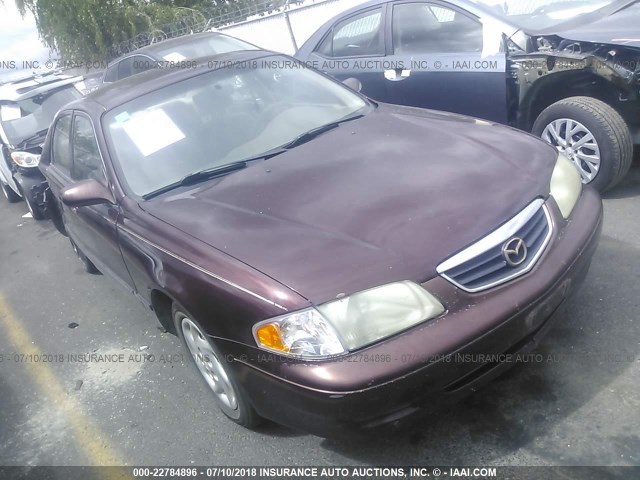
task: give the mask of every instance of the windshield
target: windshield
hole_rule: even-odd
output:
[[[474,0],[478,3],[489,7],[494,13],[522,29],[533,31],[552,28],[567,21],[589,14],[607,6],[618,3],[622,5],[630,2],[617,0]]]
[[[310,130],[363,112],[369,106],[361,97],[345,87],[291,60],[278,57],[266,57],[193,77],[137,98],[105,114],[103,122],[110,149],[129,188],[138,196],[143,196],[179,181],[191,173],[218,167],[262,155],[288,143]]]
[[[255,46],[237,39],[223,35],[208,35],[193,39],[190,42],[175,46],[162,47],[161,45],[156,45],[155,54],[167,61],[179,61],[198,58],[215,54],[219,54],[243,50],[256,50]]]
[[[0,101],[0,122],[5,136],[4,140],[11,145],[16,146],[40,132],[48,129],[57,111],[67,104],[82,96],[72,84],[58,89],[51,90],[17,102]]]

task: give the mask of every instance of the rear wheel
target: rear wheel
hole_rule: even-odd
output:
[[[563,153],[577,165],[584,183],[589,184],[602,193],[615,186],[626,174],[631,166],[633,154],[633,139],[626,123],[619,113],[602,101],[589,97],[571,97],[555,103],[543,111],[534,124],[532,131]]]
[[[21,197],[8,186],[1,182],[0,183],[0,187],[5,198],[11,203],[15,203],[20,201]]]
[[[85,271],[90,274],[97,275],[101,273],[95,265],[88,258],[75,243],[70,239],[71,244],[74,251],[80,260],[82,264]]]
[[[216,402],[223,413],[233,421],[247,428],[254,428],[261,423],[261,419],[251,405],[245,393],[235,379],[231,370],[228,365],[229,360],[224,357],[197,322],[191,318],[182,308],[174,304],[172,310],[176,330],[183,343],[187,347],[193,364],[212,393]]]

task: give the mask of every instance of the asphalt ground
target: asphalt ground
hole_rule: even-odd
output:
[[[107,277],[85,274],[68,241],[48,223],[26,218],[27,206],[0,201],[0,443],[0,465],[379,465],[640,465],[640,165],[636,164],[624,183],[606,196],[604,232],[583,289],[568,301],[553,329],[537,350],[546,360],[519,364],[490,385],[441,414],[392,431],[373,432],[367,439],[323,439],[268,423],[255,432],[237,426],[220,414],[204,385],[193,370],[177,338],[160,330],[154,315]],[[101,354],[84,362],[76,355]],[[107,362],[107,356],[125,361]]]

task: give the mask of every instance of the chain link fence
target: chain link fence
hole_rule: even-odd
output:
[[[259,0],[246,6],[235,6],[229,3],[224,7],[228,10],[220,15],[220,6],[196,10],[188,8],[181,8],[177,9],[174,19],[166,24],[147,32],[141,33],[134,38],[114,45],[111,49],[111,58],[116,58],[139,48],[167,39],[214,29],[219,29],[250,20],[256,20],[277,13],[285,12],[299,6],[325,2],[327,0]],[[527,14],[558,0],[496,0],[495,5],[510,15],[521,14]],[[576,0],[566,0],[575,2]]]
[[[197,10],[186,8],[179,8],[172,21],[150,31],[142,33],[131,39],[117,44],[111,48],[110,57],[115,58],[135,50],[163,40],[220,28],[249,20],[260,18],[290,9],[293,5],[301,5],[305,0],[268,0],[264,1],[258,1],[247,6],[234,8],[233,5],[227,5],[228,11],[220,15],[219,10],[214,8]],[[306,0],[310,4],[311,0]]]

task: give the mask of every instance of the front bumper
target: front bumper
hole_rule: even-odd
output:
[[[23,196],[28,196],[32,203],[32,204],[37,205],[43,212],[45,208],[45,192],[48,187],[48,184],[44,176],[38,168],[33,168],[27,169],[23,168],[19,168],[13,175],[14,180],[19,186]]]
[[[555,226],[549,245],[531,272],[504,285],[476,294],[465,293],[439,276],[425,283],[425,288],[445,302],[447,314],[385,341],[344,357],[328,361],[300,362],[228,342],[224,348],[235,360],[230,364],[259,414],[276,422],[323,436],[331,436],[345,430],[368,428],[399,420],[419,411],[434,411],[467,395],[514,365],[513,356],[530,352],[550,329],[554,312],[585,278],[598,242],[602,226],[602,205],[599,194],[586,187],[569,221],[563,220],[553,200],[548,202]]]

